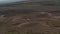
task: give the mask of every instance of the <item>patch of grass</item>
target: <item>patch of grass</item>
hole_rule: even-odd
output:
[[[32,34],[32,32],[30,31],[11,31],[9,32],[4,33],[6,34]]]
[[[51,22],[53,23],[52,24],[55,26],[60,26],[60,21],[56,20]]]
[[[32,34],[32,31],[27,29],[21,29],[17,30],[9,28],[7,28],[5,33],[3,34]]]

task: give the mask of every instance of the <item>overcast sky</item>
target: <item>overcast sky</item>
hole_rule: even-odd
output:
[[[12,2],[23,1],[27,1],[25,0],[0,0],[0,4],[8,3]],[[29,0],[32,1],[59,1],[57,0]]]
[[[7,3],[19,1],[25,1],[23,0],[0,0],[0,3]]]

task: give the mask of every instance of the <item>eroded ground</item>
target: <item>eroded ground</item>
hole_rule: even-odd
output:
[[[10,14],[10,12],[8,13],[9,12],[5,13],[7,12],[1,14],[0,17],[0,34],[60,34],[60,11],[49,11],[43,12],[45,11],[41,12],[43,11],[37,11],[39,12],[35,11],[36,12],[32,11],[30,13],[26,12],[12,12],[12,10]]]

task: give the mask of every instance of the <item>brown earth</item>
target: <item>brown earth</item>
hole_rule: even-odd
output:
[[[39,11],[34,11],[36,12],[32,11],[31,12],[25,11],[26,12],[22,11],[21,12],[17,11],[13,11],[11,10],[10,12],[6,11],[7,12],[2,12],[0,16],[0,34],[60,34],[59,31],[60,33],[60,27],[57,26],[52,23],[52,21],[56,21],[54,20],[59,21],[60,13],[59,15],[60,12],[58,11],[49,11],[51,12],[47,11],[46,12],[42,11],[41,12]],[[55,18],[55,16],[56,16],[56,17]]]

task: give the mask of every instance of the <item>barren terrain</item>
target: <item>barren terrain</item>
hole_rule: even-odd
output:
[[[44,2],[42,4],[40,4],[41,2],[37,2],[37,3],[34,2],[34,3],[30,2],[28,3],[29,2],[20,4],[20,3],[16,5],[15,4],[10,4],[10,5],[7,4],[5,7],[0,7],[0,34],[60,34],[60,5],[59,6],[57,5],[57,6],[54,4],[51,3],[51,4],[48,3],[48,4],[46,4]],[[39,3],[39,4],[38,3]],[[48,6],[49,5],[49,6]]]
[[[13,12],[12,10],[9,12],[5,11],[7,12],[2,12],[0,16],[0,34],[60,34],[60,12],[58,11],[32,11],[31,9],[31,12],[27,12],[30,10],[28,10],[24,12],[22,11],[23,12],[15,11]]]

